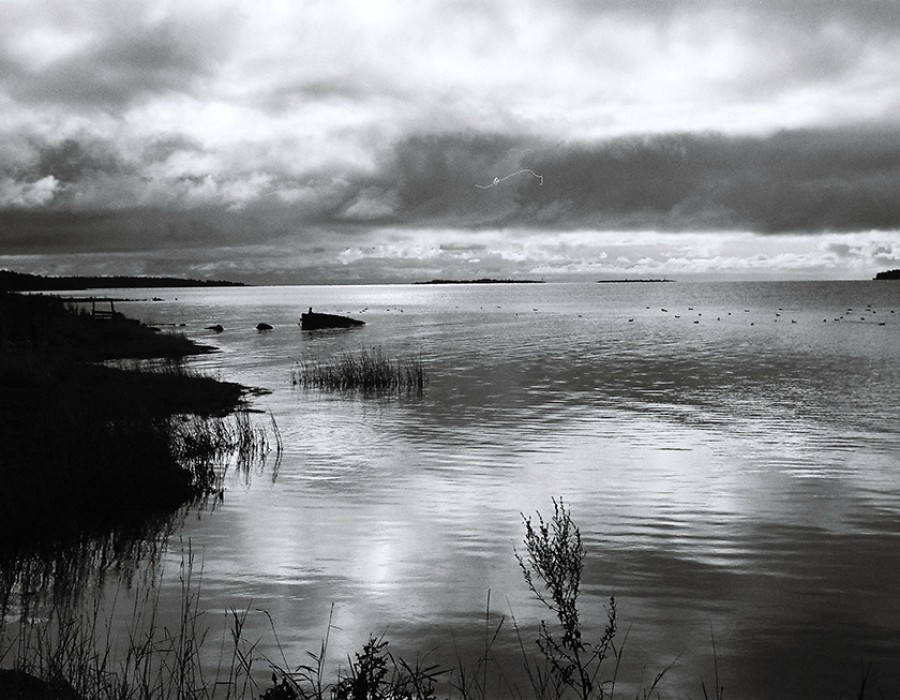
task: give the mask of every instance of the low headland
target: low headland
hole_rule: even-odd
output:
[[[162,332],[116,313],[95,316],[57,297],[0,292],[0,420],[4,437],[0,461],[0,555],[86,531],[102,531],[172,511],[215,486],[216,478],[210,459],[237,438],[232,428],[224,428],[222,421],[242,405],[249,390],[241,385],[220,381],[189,371],[180,360],[186,356],[213,350],[177,334]],[[108,361],[130,359],[131,366],[116,366]]]
[[[179,287],[209,287],[244,286],[243,283],[217,280],[202,280],[167,277],[137,276],[46,276],[23,273],[0,269],[0,291],[54,291],[117,288],[131,288],[154,287],[162,288]]]
[[[465,284],[543,284],[544,280],[528,280],[506,279],[480,278],[478,279],[466,279],[462,280],[444,279],[435,279],[427,281],[414,282],[418,285],[442,285]]]
[[[900,280],[900,269],[894,269],[877,273],[874,279],[877,280]]]
[[[626,283],[666,283],[673,282],[673,280],[663,278],[659,279],[629,279],[609,279],[597,280],[597,284]]]

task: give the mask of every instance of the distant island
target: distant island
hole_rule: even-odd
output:
[[[415,284],[422,285],[460,284],[544,284],[543,280],[524,280],[502,279],[481,278],[472,280],[457,280],[437,279],[426,281],[415,282]]]
[[[213,281],[164,277],[126,276],[45,276],[15,272],[7,270],[0,270],[0,291],[46,291],[79,290],[102,288],[165,287],[211,287],[244,286],[243,283],[224,281]]]
[[[900,279],[900,269],[895,269],[893,270],[885,271],[877,273],[874,279],[877,280],[896,280]]]
[[[665,279],[608,279],[606,280],[598,280],[597,284],[623,283],[664,283],[673,282],[673,280]]]

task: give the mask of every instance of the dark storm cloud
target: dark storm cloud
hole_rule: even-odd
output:
[[[677,134],[613,139],[594,144],[552,144],[505,136],[451,135],[411,138],[398,145],[377,176],[356,182],[358,190],[376,185],[397,203],[391,220],[397,224],[484,227],[512,226],[561,229],[652,229],[678,231],[737,230],[767,233],[792,232],[852,231],[900,228],[900,129],[872,129],[782,132],[768,137],[737,137],[712,134]],[[523,174],[485,190],[474,187],[526,167],[543,176],[543,186],[531,175]]]
[[[0,175],[32,183],[52,178],[53,196],[30,207],[20,199],[0,210],[0,243],[7,254],[78,252],[178,251],[202,246],[232,248],[267,244],[327,247],[335,251],[378,225],[400,228],[527,229],[538,231],[745,231],[761,233],[847,232],[900,229],[900,129],[788,131],[765,137],[678,134],[620,138],[594,143],[550,143],[521,136],[451,134],[414,136],[398,142],[373,174],[338,178],[270,174],[269,193],[236,205],[221,193],[241,178],[219,182],[217,198],[190,197],[184,193],[209,187],[212,176],[180,177],[158,188],[171,200],[142,201],[143,165],[163,162],[170,157],[203,153],[193,140],[174,135],[149,142],[132,163],[110,143],[93,138],[67,139],[57,143],[32,143],[32,160]],[[271,194],[304,187],[314,195],[295,202]],[[483,186],[526,167],[543,176],[543,182],[523,172],[488,188]]]
[[[5,207],[15,212],[32,210],[36,214],[60,214],[73,210],[91,210],[90,201],[99,199],[105,203],[96,210],[118,209],[120,205],[115,190],[137,177],[136,169],[122,158],[113,144],[96,138],[68,138],[56,143],[47,142],[41,138],[33,136],[14,140],[12,152],[16,155],[0,165],[0,211]]]
[[[404,216],[428,218],[447,208],[453,208],[464,224],[470,215],[476,220],[481,219],[485,214],[472,206],[474,185],[484,180],[487,174],[506,161],[511,162],[511,154],[524,148],[523,140],[501,135],[475,135],[458,138],[451,136],[430,136],[414,137],[399,144],[393,154],[390,169],[399,175],[396,185]]]
[[[86,140],[67,139],[58,144],[45,146],[40,149],[40,155],[34,175],[40,177],[51,175],[63,183],[75,183],[101,175],[121,175],[131,170],[110,144],[94,139]]]
[[[416,98],[415,90],[402,86],[394,77],[361,72],[354,73],[346,71],[326,73],[320,77],[293,79],[266,87],[257,97],[261,105],[274,111],[289,110],[299,104],[341,102],[350,105],[360,105],[370,101],[382,102],[387,101],[397,104],[410,104],[415,102]]]
[[[135,207],[126,209],[78,211],[65,210],[43,211],[0,210],[0,247],[6,255],[19,255],[32,253],[163,254],[176,264],[183,251],[198,249],[210,251],[215,248],[227,251],[252,245],[255,241],[246,237],[246,227],[251,221],[246,217],[211,208],[199,208],[189,211],[165,210],[149,207]]]
[[[215,54],[192,29],[170,23],[160,23],[153,25],[136,25],[101,35],[75,52],[45,64],[25,57],[16,60],[9,56],[0,57],[0,65],[5,68],[0,82],[12,97],[23,103],[42,103],[67,104],[78,107],[122,108],[143,97],[156,93],[188,91],[202,78],[209,75],[214,63]]]
[[[759,13],[770,17],[774,22],[783,19],[790,20],[801,29],[817,30],[827,26],[841,25],[849,30],[860,30],[876,35],[892,35],[900,28],[900,5],[892,0],[858,0],[854,2],[824,2],[820,0],[768,0],[759,4]],[[726,1],[725,6],[739,7],[737,0]]]
[[[203,146],[194,139],[178,134],[172,134],[155,138],[145,145],[142,150],[142,160],[148,164],[165,161],[170,157],[179,153],[200,154],[204,152]]]
[[[772,22],[788,20],[797,25],[810,29],[815,29],[829,23],[837,22],[879,32],[890,33],[900,29],[900,6],[892,0],[857,0],[853,2],[841,2],[833,0],[768,0],[757,2],[741,0],[564,0],[556,5],[586,18],[613,14],[617,14],[664,23],[702,11],[714,10],[768,17]]]
[[[900,129],[870,129],[784,132],[765,137],[739,137],[716,134],[679,134],[626,137],[590,143],[558,143],[524,136],[471,134],[420,135],[403,139],[385,154],[373,173],[332,177],[315,172],[304,175],[267,172],[260,190],[244,190],[246,173],[178,173],[151,183],[144,168],[206,153],[194,140],[174,135],[154,140],[129,159],[108,142],[93,138],[67,139],[57,143],[32,143],[32,159],[0,174],[6,205],[0,209],[0,243],[6,253],[102,251],[179,251],[190,247],[231,248],[266,245],[323,246],[338,252],[378,227],[409,229],[576,231],[627,231],[797,233],[896,230],[900,222]],[[43,182],[53,195],[28,191]],[[527,168],[542,176],[543,182],[529,173],[511,174]],[[495,178],[507,178],[488,188]]]

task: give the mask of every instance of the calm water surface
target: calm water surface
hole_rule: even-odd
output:
[[[222,505],[189,518],[179,535],[203,556],[203,605],[212,611],[248,607],[270,612],[290,663],[300,664],[307,650],[317,650],[334,606],[331,648],[337,664],[373,634],[384,635],[395,652],[453,666],[482,652],[489,593],[492,629],[507,617],[493,650],[510,682],[519,681],[520,653],[510,620],[513,614],[529,646],[544,612],[528,595],[512,550],[523,538],[522,513],[552,512],[552,496],[568,502],[588,548],[581,612],[590,630],[602,626],[609,595],[619,601],[620,641],[628,631],[622,687],[635,689],[677,658],[661,687],[662,697],[702,696],[700,677],[714,684],[713,638],[721,681],[729,698],[848,697],[858,688],[861,664],[874,664],[870,685],[895,698],[900,691],[900,282],[382,286],[151,290],[164,301],[121,303],[124,313],[152,322],[182,324],[187,335],[222,351],[193,361],[197,367],[222,378],[272,390],[253,404],[274,414],[286,448],[279,473],[231,484]],[[431,381],[423,397],[359,397],[292,388],[293,362],[374,347],[390,355],[421,354]],[[364,318],[366,327],[343,332],[303,333],[297,323],[308,306]],[[253,612],[247,626],[266,654],[278,655],[266,615]],[[203,329],[216,322],[226,327],[220,335]],[[275,327],[265,334],[254,329],[262,320]]]

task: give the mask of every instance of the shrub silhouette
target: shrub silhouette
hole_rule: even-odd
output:
[[[558,629],[553,629],[545,620],[541,622],[537,644],[550,665],[550,670],[557,697],[570,687],[582,700],[607,697],[599,676],[602,664],[611,651],[615,654],[613,643],[616,632],[616,604],[613,596],[609,600],[607,624],[599,640],[595,643],[584,641],[577,604],[585,554],[579,528],[574,524],[562,498],[553,500],[554,514],[547,523],[538,512],[536,526],[530,517],[522,516],[526,529],[524,555],[515,552],[526,582],[533,593],[557,617]]]

